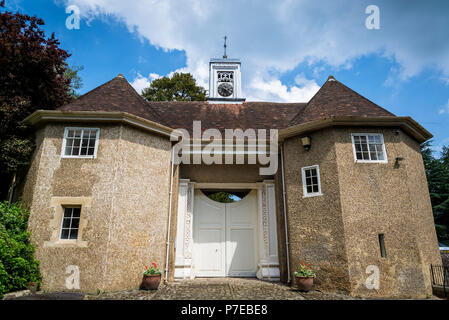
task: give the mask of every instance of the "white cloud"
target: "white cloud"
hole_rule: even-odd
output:
[[[438,157],[438,158],[440,157],[443,150],[444,145],[445,146],[447,147],[449,142],[449,137],[448,137],[444,139],[440,142],[441,143],[435,146],[432,146],[431,149],[433,152],[434,156]]]
[[[443,108],[439,109],[438,113],[441,115],[441,114],[448,113],[449,115],[449,99],[447,103],[444,107],[443,105]]]
[[[355,58],[374,53],[396,62],[398,67],[392,69],[390,79],[405,80],[418,74],[426,67],[437,69],[446,79],[449,75],[449,47],[446,42],[449,37],[449,0],[426,2],[399,0],[379,3],[381,30],[368,30],[365,26],[365,9],[372,1],[367,0],[355,1],[351,0],[305,1],[282,0],[271,1],[165,0],[136,0],[132,1],[112,0],[66,0],[66,4],[77,4],[86,19],[111,17],[124,22],[129,30],[150,41],[154,46],[167,50],[177,49],[186,51],[187,64],[183,71],[192,72],[200,84],[205,85],[208,79],[207,63],[210,58],[222,56],[222,36],[229,35],[228,56],[242,58],[243,88],[248,96],[263,99],[261,88],[269,91],[264,94],[279,100],[308,96],[312,84],[288,88],[276,81],[284,72],[292,70],[305,61],[318,73],[323,66],[350,68]]]
[[[312,80],[308,80],[299,75],[298,76],[300,81],[296,83],[300,86],[293,86],[289,87],[281,83],[281,81],[274,78],[266,80],[255,78],[249,85],[248,92],[249,94],[247,98],[248,101],[267,101],[290,102],[308,102],[311,98],[320,88],[316,82]]]
[[[152,81],[161,77],[160,75],[154,73],[150,73],[148,77],[145,77],[139,73],[138,73],[137,77],[130,83],[135,90],[140,94],[144,88],[149,87]]]
[[[187,66],[188,67],[178,69],[173,71],[167,75],[170,77],[176,72],[184,73],[189,72],[193,74],[197,82],[197,85],[199,85],[203,87],[207,90],[208,90],[208,79],[209,75],[208,64],[209,61],[204,60],[190,61],[188,57]]]
[[[138,59],[138,63],[140,64],[147,63],[148,61],[147,59],[142,56],[139,56]]]

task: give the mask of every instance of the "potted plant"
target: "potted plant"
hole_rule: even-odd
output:
[[[38,282],[29,282],[28,285],[28,291],[29,289],[31,293],[34,294],[37,292],[38,286]]]
[[[316,276],[314,272],[310,269],[309,264],[306,264],[300,261],[300,265],[298,271],[295,272],[296,284],[299,290],[307,292],[310,291],[313,285],[313,281]]]
[[[161,281],[161,272],[162,271],[158,270],[156,263],[152,263],[152,265],[149,269],[146,265],[143,273],[143,277],[142,281],[141,288],[147,290],[157,290],[159,285]]]

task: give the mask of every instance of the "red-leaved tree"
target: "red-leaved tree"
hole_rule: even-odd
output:
[[[53,34],[48,38],[40,27],[45,24],[42,19],[17,12],[15,13],[7,11],[5,7],[5,0],[1,0],[0,5],[0,180],[2,181],[0,191],[0,198],[5,198],[12,177],[17,173],[23,171],[27,166],[34,147],[30,128],[21,121],[35,111],[41,109],[54,109],[68,102],[72,99],[70,92],[71,79],[64,75],[68,69],[66,61],[70,54],[59,47],[59,42]]]

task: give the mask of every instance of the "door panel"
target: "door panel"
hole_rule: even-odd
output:
[[[200,277],[218,277],[226,275],[225,266],[225,219],[226,213],[224,204],[213,201],[205,196],[199,189],[195,193],[195,206],[194,223],[195,227],[194,231],[195,255],[194,259],[195,261],[196,275]]]
[[[199,252],[198,258],[200,262],[200,268],[201,272],[210,275],[221,275],[223,272],[223,263],[224,263],[222,255],[223,248],[222,229],[200,229],[199,232],[198,242],[201,243],[201,249]]]
[[[194,254],[196,277],[245,276],[251,277],[256,275],[257,263],[257,244],[256,240],[257,234],[257,194],[255,190],[251,191],[245,198],[237,202],[225,204],[213,201],[203,194],[200,190],[195,190],[195,210],[193,219],[194,225],[194,237],[195,250]]]
[[[226,269],[229,276],[251,277],[256,275],[257,265],[256,255],[257,249],[256,235],[257,217],[257,193],[253,189],[249,194],[240,201],[226,204],[227,225],[226,226],[226,246],[227,254]]]
[[[229,269],[228,274],[231,276],[255,276],[256,272],[255,256],[254,245],[253,246],[254,238],[254,230],[250,229],[230,229],[230,238],[227,244],[229,252]]]

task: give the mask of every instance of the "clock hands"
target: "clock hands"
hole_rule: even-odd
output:
[[[226,97],[231,95],[233,91],[233,89],[231,85],[227,83],[222,83],[224,84],[220,84],[218,88],[218,91],[220,95]]]

